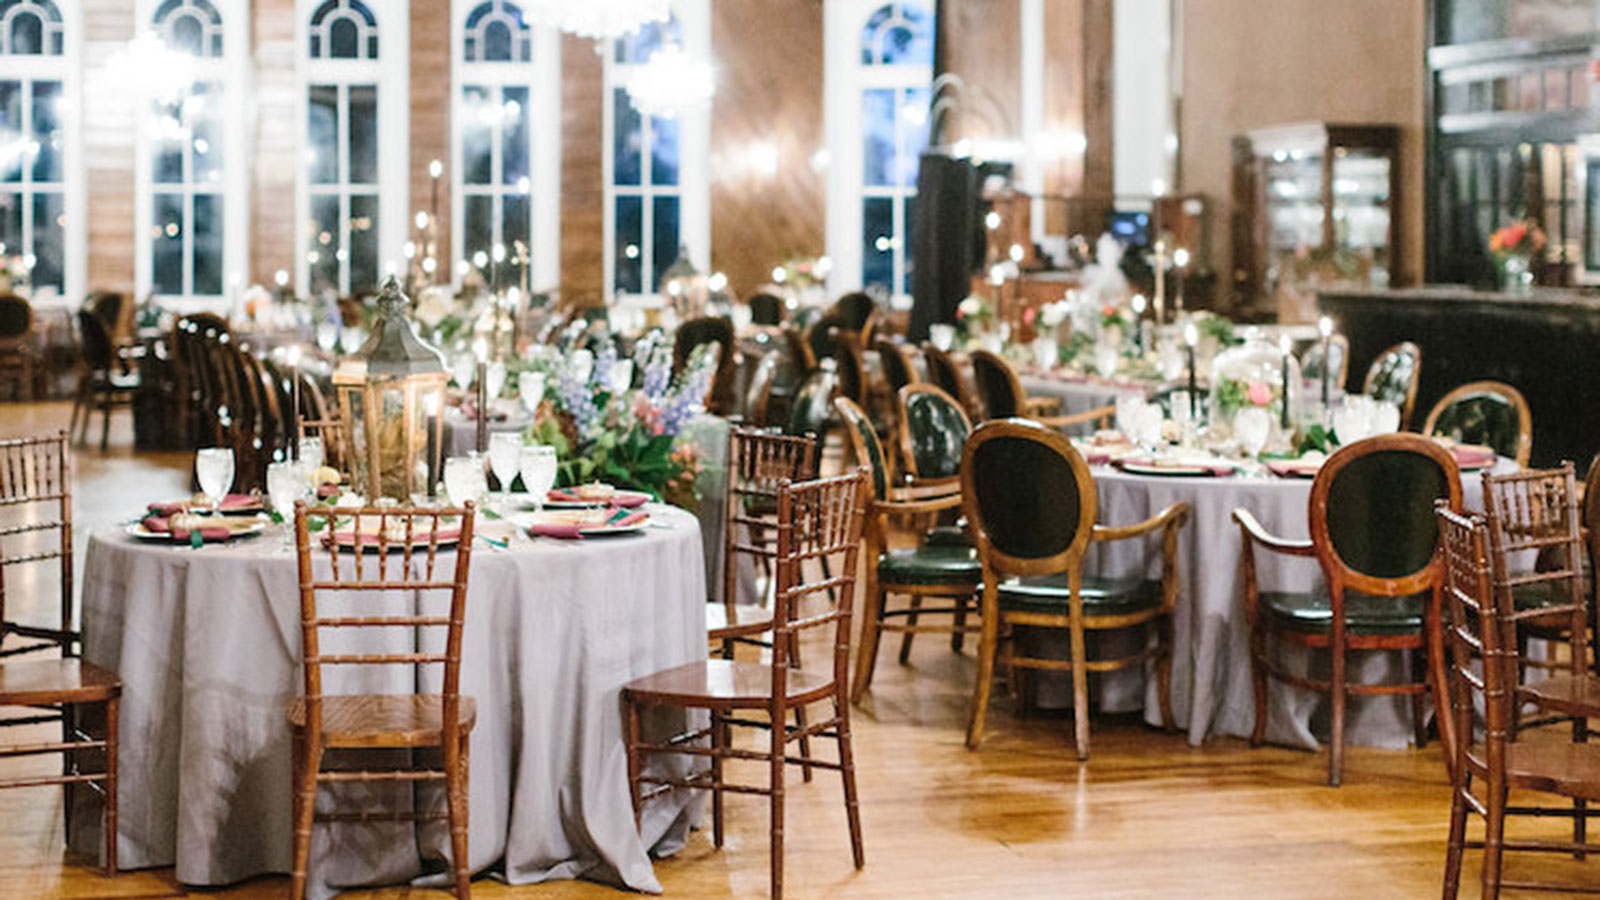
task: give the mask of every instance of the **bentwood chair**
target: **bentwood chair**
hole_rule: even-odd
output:
[[[739,363],[733,326],[730,320],[720,317],[701,317],[688,320],[679,326],[673,345],[673,373],[680,374],[687,365],[693,350],[705,344],[716,344],[719,353],[710,389],[707,408],[716,414],[726,414],[732,411],[735,403],[735,384]]]
[[[972,420],[981,420],[984,416],[984,411],[968,378],[952,356],[928,343],[924,343],[922,349],[927,370],[927,380],[957,400]]]
[[[775,553],[776,504],[780,486],[786,483],[811,480],[817,478],[817,444],[813,435],[788,436],[735,426],[729,433],[720,598],[707,605],[707,636],[712,645],[719,645],[724,659],[733,659],[734,642],[754,638],[773,629],[773,607],[765,603],[739,604],[739,561],[746,558],[770,575]]]
[[[78,378],[69,430],[79,430],[79,443],[86,439],[91,417],[96,410],[102,413],[102,431],[100,447],[103,453],[107,448],[111,412],[119,405],[131,408],[134,396],[141,384],[138,372],[126,372],[118,356],[110,333],[101,319],[88,310],[81,310],[77,313],[80,353]]]
[[[763,292],[759,292],[750,296],[747,301],[751,312],[751,323],[760,326],[777,326],[781,324],[784,318],[785,309],[783,300],[774,294]]]
[[[68,433],[0,441],[0,508],[8,524],[0,528],[0,660],[0,708],[30,707],[28,714],[0,719],[0,729],[61,722],[60,741],[0,742],[0,757],[62,753],[64,769],[60,775],[29,775],[0,779],[0,789],[61,784],[67,790],[63,805],[67,834],[71,833],[74,787],[82,783],[103,797],[103,867],[107,876],[116,873],[118,713],[121,685],[117,675],[77,658],[80,641],[72,614],[73,567],[71,461]],[[46,592],[29,586],[48,577],[41,569],[53,561],[60,590],[60,627],[25,625],[7,618],[7,584],[23,587],[29,596],[41,596]],[[79,709],[92,706],[103,707],[103,736],[95,738],[80,723]],[[60,650],[58,659],[18,660],[17,656],[48,650]],[[85,768],[85,755],[103,760],[99,768]]]
[[[1109,427],[1116,407],[1108,405],[1069,415],[1058,416],[1046,415],[1042,412],[1057,405],[1053,398],[1033,398],[1027,396],[1015,371],[1002,357],[984,350],[976,350],[969,353],[974,373],[974,380],[988,420],[1022,417],[1032,419],[1049,428],[1069,428],[1086,426]]]
[[[819,368],[808,375],[797,390],[784,432],[791,435],[816,434],[820,443],[825,439],[827,430],[832,423],[832,400],[839,390],[838,376],[830,364]]]
[[[1510,385],[1494,381],[1477,381],[1457,387],[1440,399],[1427,414],[1422,430],[1424,435],[1449,438],[1461,443],[1491,446],[1499,456],[1515,459],[1519,466],[1526,466],[1531,453],[1531,413],[1526,400],[1520,391]]]
[[[1349,695],[1411,694],[1417,745],[1425,743],[1423,699],[1432,684],[1436,709],[1445,709],[1443,667],[1437,624],[1440,572],[1434,504],[1438,499],[1459,510],[1462,495],[1457,466],[1450,454],[1432,440],[1413,434],[1390,434],[1346,445],[1326,460],[1313,482],[1308,507],[1310,540],[1290,540],[1270,535],[1248,510],[1235,508],[1232,519],[1240,526],[1255,711],[1252,745],[1260,745],[1266,733],[1268,678],[1331,695],[1330,786],[1341,784],[1343,745]],[[1275,553],[1317,559],[1324,575],[1322,590],[1264,591],[1257,576],[1256,546]],[[1346,672],[1351,651],[1408,651],[1414,676],[1408,682],[1378,684],[1352,682]],[[1330,653],[1330,678],[1301,676],[1278,664],[1270,646],[1275,641]],[[1439,726],[1447,754],[1454,748],[1448,720]]]
[[[892,395],[898,396],[900,390],[908,385],[922,382],[916,363],[917,350],[913,345],[881,338],[875,343],[880,369]]]
[[[958,635],[977,630],[965,622],[982,574],[972,545],[958,534],[955,540],[933,540],[922,534],[913,548],[892,548],[888,545],[893,517],[922,517],[960,508],[960,484],[954,477],[934,478],[903,485],[895,476],[893,464],[865,413],[847,398],[837,398],[834,404],[851,446],[855,462],[869,471],[870,503],[865,531],[866,582],[863,594],[866,602],[855,679],[851,692],[852,702],[859,702],[872,681],[882,631],[901,632],[900,664],[907,663],[914,633],[936,631]],[[909,608],[889,609],[887,597],[892,594],[909,596]],[[918,622],[923,615],[951,616],[949,625],[929,625]],[[949,605],[923,608],[923,598],[945,598]]]
[[[772,350],[765,354],[757,364],[746,390],[742,414],[743,422],[759,428],[780,423],[770,421],[774,410],[774,391],[780,368],[783,363],[782,351]]]
[[[978,672],[966,744],[975,749],[981,744],[995,668],[1067,671],[1072,674],[1076,749],[1080,761],[1089,757],[1088,675],[1153,663],[1163,724],[1173,728],[1170,694],[1172,615],[1179,593],[1178,534],[1190,515],[1187,503],[1174,502],[1149,519],[1131,526],[1112,527],[1097,525],[1097,493],[1087,465],[1066,436],[1030,420],[1012,419],[982,423],[966,442],[960,468],[963,507],[982,567],[982,634]],[[1099,578],[1084,574],[1085,557],[1092,544],[1159,536],[1161,552],[1161,580]],[[1022,655],[1014,645],[1001,652],[1001,636],[1014,625],[1067,630],[1072,658],[1063,660]],[[1154,632],[1144,649],[1118,658],[1088,658],[1087,632],[1144,627]]]
[[[636,821],[648,799],[674,789],[710,790],[712,797],[713,844],[723,846],[723,794],[729,792],[763,794],[770,799],[770,894],[776,900],[782,896],[786,765],[802,765],[840,771],[855,867],[862,868],[864,862],[846,690],[853,592],[866,492],[864,472],[855,471],[843,476],[781,486],[777,500],[777,581],[771,664],[721,659],[694,662],[631,681],[622,688],[629,780]],[[708,710],[710,725],[657,742],[646,741],[641,725],[646,710],[664,707]],[[790,655],[801,634],[831,630],[832,655],[828,668],[820,670],[790,668]],[[709,758],[709,767],[685,778],[653,774],[645,768],[646,756],[654,754],[684,754]],[[731,759],[760,761],[768,766],[765,786],[725,781],[724,762]],[[804,750],[792,757],[788,746],[804,735],[833,738],[838,744],[838,762],[812,757]],[[771,743],[748,749],[732,746],[731,725],[768,729]],[[810,725],[788,726],[789,714],[826,701],[832,708],[825,718]],[[821,571],[809,563],[832,556],[843,558],[834,575],[808,579],[807,572]]]
[[[1331,385],[1341,391],[1345,390],[1348,375],[1349,361],[1349,340],[1344,334],[1331,334],[1328,340],[1326,353],[1322,340],[1315,341],[1305,350],[1300,359],[1300,370],[1302,379],[1320,384],[1324,371],[1327,371]]]
[[[39,363],[33,311],[27,300],[15,294],[0,294],[0,375],[8,376],[16,385],[15,397],[33,399],[37,390],[37,367]]]
[[[331,819],[448,820],[453,881],[457,898],[469,898],[468,815],[469,738],[476,719],[474,699],[459,694],[462,635],[475,517],[473,503],[457,508],[376,507],[340,510],[297,502],[294,521],[300,587],[303,695],[290,700],[285,712],[293,734],[293,853],[290,900],[304,900],[318,791],[320,784],[444,782],[445,812],[336,813]],[[443,665],[438,693],[382,694],[340,694],[324,688],[324,666],[407,667],[412,671],[398,680],[421,685],[424,665]],[[437,748],[443,765],[431,767],[424,756],[415,768],[322,770],[328,750]],[[348,652],[351,634],[396,641],[395,652]],[[451,539],[457,542],[452,562],[440,552]],[[338,525],[337,520],[352,516],[357,525]]]
[[[812,358],[818,362],[835,357],[840,333],[846,331],[851,331],[848,320],[839,312],[830,310],[811,323],[804,331],[805,341],[810,350]]]
[[[1366,374],[1363,389],[1365,394],[1373,399],[1395,404],[1401,411],[1401,429],[1409,427],[1419,385],[1422,357],[1420,349],[1412,342],[1402,342],[1383,351],[1371,364]]]
[[[1579,801],[1600,800],[1600,745],[1565,741],[1518,739],[1516,727],[1518,657],[1514,623],[1507,621],[1487,546],[1487,529],[1480,519],[1442,508],[1437,512],[1443,561],[1443,593],[1450,660],[1448,669],[1450,713],[1454,733],[1460,736],[1451,755],[1452,800],[1443,890],[1445,900],[1457,897],[1465,849],[1482,848],[1482,898],[1499,898],[1501,888],[1582,891],[1587,889],[1574,885],[1506,881],[1501,868],[1504,850],[1583,853],[1588,849],[1580,837],[1571,843],[1548,840],[1508,840],[1505,835],[1506,814],[1567,815],[1569,811],[1508,805],[1509,790],[1549,793]],[[1485,840],[1467,841],[1466,826],[1469,811],[1484,817]],[[1482,710],[1483,738],[1476,739],[1475,712]],[[1582,822],[1581,804],[1574,821]]]

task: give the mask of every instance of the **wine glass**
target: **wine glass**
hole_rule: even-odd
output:
[[[1241,447],[1250,458],[1258,456],[1269,438],[1271,427],[1271,418],[1267,410],[1261,407],[1248,407],[1239,411],[1234,418],[1234,431]]]
[[[534,371],[525,371],[518,374],[518,387],[520,400],[526,411],[531,414],[536,412],[545,392],[545,373]]]
[[[220,505],[232,487],[235,475],[235,463],[233,449],[212,447],[198,450],[196,456],[196,477],[201,491],[210,505],[213,514],[220,512]]]
[[[555,447],[547,445],[532,445],[521,448],[519,463],[521,476],[531,502],[536,505],[542,504],[549,491],[554,487],[557,477],[558,458]]]
[[[270,503],[274,511],[285,524],[284,535],[284,544],[288,544],[292,530],[292,520],[295,502],[301,497],[305,489],[307,470],[297,463],[286,461],[269,463],[266,472],[266,486]]]
[[[452,378],[456,385],[464,390],[470,388],[475,377],[476,359],[471,353],[461,353],[452,360]]]
[[[934,323],[929,326],[928,331],[929,339],[935,348],[946,352],[950,351],[954,345],[955,337],[955,327],[947,323]]]
[[[516,432],[496,432],[489,435],[488,455],[490,466],[500,484],[502,507],[509,502],[511,484],[518,473],[522,442],[520,434]]]
[[[298,439],[298,456],[300,463],[308,473],[313,473],[324,465],[325,459],[323,440],[320,436],[303,436]]]
[[[458,506],[468,501],[477,501],[486,491],[486,479],[482,459],[475,452],[465,456],[448,458],[444,465],[444,482],[451,503]]]
[[[507,370],[503,361],[495,360],[487,364],[485,368],[485,381],[486,399],[491,404],[500,397],[507,379]]]

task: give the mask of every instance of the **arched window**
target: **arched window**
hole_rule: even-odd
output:
[[[605,288],[607,298],[626,293],[656,293],[664,273],[685,248],[701,270],[708,266],[709,244],[708,110],[690,109],[673,116],[642,115],[630,99],[627,85],[634,72],[662,48],[677,48],[692,57],[703,58],[709,51],[709,4],[699,0],[678,0],[668,21],[647,24],[628,36],[614,40],[607,56],[605,85],[604,134],[606,200],[605,219]]]
[[[560,79],[559,38],[552,30],[530,26],[520,6],[508,0],[455,0],[455,86],[453,108],[454,155],[452,243],[457,281],[473,269],[495,290],[521,285],[533,290],[554,286],[558,277],[559,253]]]
[[[48,289],[71,296],[82,294],[83,253],[83,173],[77,124],[78,48],[81,38],[76,21],[69,25],[55,0],[0,0],[0,258],[19,259],[28,269],[32,290]]]
[[[408,142],[408,17],[402,13],[379,18],[367,0],[300,0],[302,172],[298,181],[297,286],[308,294],[360,295],[374,291],[385,272],[397,268],[406,235]]]
[[[830,161],[828,248],[840,277],[848,282],[834,287],[878,286],[895,295],[908,292],[913,264],[911,237],[919,157],[926,145],[934,37],[933,13],[926,3],[873,0],[835,0],[828,5],[826,60],[828,138]]]
[[[249,175],[247,165],[246,81],[249,62],[249,18],[242,0],[140,0],[137,16],[156,37],[165,57],[145,63],[167,69],[148,76],[164,84],[151,99],[139,137],[135,282],[137,292],[179,301],[184,306],[219,308],[229,297],[236,301],[243,290],[249,220]]]

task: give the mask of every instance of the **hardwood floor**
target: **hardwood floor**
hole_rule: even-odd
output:
[[[794,775],[788,795],[788,888],[793,898],[1003,897],[1408,898],[1438,896],[1443,867],[1449,793],[1437,744],[1420,751],[1349,750],[1344,788],[1326,788],[1324,756],[1218,738],[1194,749],[1182,737],[1107,716],[1095,719],[1093,759],[1080,766],[1071,748],[1070,716],[1013,715],[1004,699],[997,702],[983,750],[971,753],[963,745],[964,714],[975,662],[932,634],[919,640],[909,666],[898,666],[886,647],[867,703],[854,716],[867,867],[852,870],[840,786],[824,772],[807,786]],[[262,878],[224,889],[187,889],[173,882],[171,870],[134,871],[107,880],[83,860],[62,859],[60,789],[0,790],[0,898],[281,897],[288,879]],[[734,795],[727,800],[729,835],[724,850],[712,850],[708,832],[697,832],[679,855],[656,864],[663,887],[670,897],[764,897],[767,883],[767,818],[765,798]],[[77,518],[80,534],[118,522],[143,503],[186,490],[188,455],[133,455],[126,412],[115,421],[110,454],[83,449],[77,457]],[[572,880],[512,888],[482,877],[473,887],[478,897],[557,898],[618,897],[613,888]],[[64,427],[68,409],[62,404],[0,406],[0,437]],[[1509,875],[1531,871],[1600,884],[1600,869],[1566,860],[1509,855]],[[446,893],[398,888],[344,894],[351,898],[444,897]],[[1469,852],[1462,896],[1477,897],[1477,856]],[[0,777],[54,761],[0,761]],[[750,766],[742,771],[755,783],[763,772]],[[1523,835],[1540,826],[1512,823]]]

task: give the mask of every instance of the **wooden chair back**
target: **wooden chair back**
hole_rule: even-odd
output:
[[[855,465],[867,472],[870,479],[869,484],[872,500],[881,501],[888,500],[892,489],[896,484],[893,461],[883,448],[876,430],[866,412],[852,400],[842,396],[834,399],[833,403],[835,411],[845,431]]]
[[[1324,345],[1321,340],[1314,341],[1303,353],[1300,361],[1301,377],[1309,381],[1320,381],[1324,369],[1328,370],[1331,384],[1339,389],[1344,391],[1348,379],[1349,357],[1349,340],[1344,334],[1331,334],[1329,338],[1325,361]]]
[[[730,319],[719,317],[700,317],[685,322],[680,325],[674,340],[673,351],[673,371],[675,375],[683,371],[694,349],[706,344],[714,344],[718,349],[717,362],[707,398],[707,408],[714,413],[725,414],[731,412],[734,397],[738,358],[736,352],[734,331]]]
[[[1585,596],[1583,562],[1585,551],[1573,464],[1567,461],[1556,469],[1520,471],[1501,475],[1483,473],[1484,523],[1492,565],[1493,585],[1503,618],[1511,624],[1534,618],[1542,624],[1560,623],[1570,645],[1566,661],[1524,660],[1527,666],[1561,670],[1575,677],[1589,671],[1584,641],[1588,631],[1588,604]],[[1514,598],[1519,589],[1538,590],[1541,584],[1548,593],[1544,603],[1519,611]],[[1537,558],[1536,567],[1518,563],[1529,556]]]
[[[1400,597],[1436,591],[1440,579],[1435,502],[1443,499],[1450,509],[1460,509],[1462,496],[1458,468],[1452,456],[1437,443],[1420,435],[1397,433],[1348,444],[1328,458],[1313,481],[1309,506],[1310,535],[1331,596],[1334,631],[1342,631],[1344,590],[1351,589],[1370,595]]]
[[[821,435],[825,432],[830,415],[830,404],[839,390],[838,374],[829,367],[817,368],[807,376],[796,392],[785,431],[793,436],[810,433]]]
[[[1067,436],[1030,420],[1008,419],[981,423],[966,442],[960,468],[963,510],[983,564],[984,579],[1078,571],[1091,540],[1097,513],[1097,493],[1087,465]]]
[[[833,663],[829,683],[840,691],[847,682],[853,599],[867,501],[865,472],[857,468],[840,476],[781,485],[777,500],[777,552],[771,676],[773,709],[780,711],[773,721],[782,722],[792,657],[803,633],[832,625]],[[831,567],[828,560],[843,560]]]
[[[946,392],[931,384],[915,383],[903,386],[898,390],[901,456],[909,476],[915,479],[943,479],[958,477],[963,448],[972,430],[971,422],[958,402]]]
[[[0,294],[0,347],[13,347],[28,339],[33,330],[34,314],[30,303],[25,298],[13,293]]]
[[[1026,394],[1015,371],[1008,362],[998,355],[984,350],[975,350],[969,353],[979,401],[983,405],[986,419],[998,419],[1022,416],[1026,407]]]
[[[442,665],[443,724],[446,746],[459,739],[459,680],[462,634],[476,512],[471,501],[460,508],[371,507],[338,509],[297,501],[294,521],[301,605],[302,667],[307,729],[315,743],[323,732],[324,666],[407,666]],[[335,629],[419,634],[417,649],[391,653],[330,652],[323,650],[323,637]],[[420,629],[446,629],[442,649],[427,648]],[[448,594],[448,611],[428,610],[427,597]],[[323,609],[323,595],[337,595],[336,611],[330,614]],[[456,542],[454,554],[440,552],[452,537]],[[404,608],[398,612],[380,609],[383,603]]]
[[[779,333],[795,367],[804,376],[817,369],[818,361],[804,333],[791,322],[779,326]]]
[[[13,634],[23,639],[22,643],[0,649],[0,658],[43,649],[59,648],[65,657],[77,656],[79,648],[72,603],[73,592],[72,461],[68,432],[60,431],[53,434],[0,440],[0,538],[0,642]],[[20,567],[54,564],[60,589],[58,626],[24,625],[9,618],[7,607],[7,578]],[[23,587],[28,597],[39,596],[36,589]]]
[[[1436,512],[1442,559],[1442,604],[1449,663],[1446,671],[1454,733],[1462,737],[1455,745],[1451,771],[1458,781],[1475,769],[1481,773],[1485,766],[1503,772],[1507,741],[1514,726],[1513,694],[1517,681],[1517,647],[1514,630],[1508,627],[1497,610],[1487,543],[1487,528],[1479,517],[1454,511],[1441,504]],[[1485,728],[1481,756],[1474,755],[1474,712],[1481,709]]]
[[[115,361],[115,351],[111,333],[103,320],[88,309],[78,310],[77,317],[80,355],[84,367],[92,374],[109,378]]]
[[[770,561],[775,550],[763,536],[773,526],[778,493],[783,483],[813,480],[817,477],[818,461],[817,443],[813,435],[795,436],[775,434],[751,428],[736,427],[730,430],[729,437],[724,523],[724,544],[721,595],[724,604],[730,607],[738,600],[737,583],[738,557],[742,555]]]
[[[1489,445],[1500,455],[1515,459],[1520,466],[1526,466],[1531,453],[1531,413],[1525,397],[1511,385],[1495,381],[1476,381],[1457,387],[1441,398],[1428,413],[1421,432],[1426,435],[1448,437],[1462,443]]]
[[[869,294],[859,291],[843,294],[831,305],[830,312],[836,313],[844,322],[842,327],[864,336],[868,334],[869,326],[875,319],[877,312],[877,304]]]
[[[785,309],[783,300],[774,294],[763,292],[757,292],[749,297],[747,302],[751,312],[751,323],[760,326],[778,326],[783,322]]]
[[[928,374],[928,381],[937,386],[956,399],[967,412],[970,418],[975,420],[983,418],[983,409],[969,386],[968,381],[951,355],[935,347],[930,343],[923,343],[922,350]]]
[[[849,397],[865,408],[871,408],[870,386],[863,356],[856,333],[841,330],[836,334],[835,357],[839,379],[839,391],[842,396]]]
[[[880,368],[892,394],[898,395],[902,388],[922,381],[915,364],[916,349],[912,345],[884,339],[878,339],[875,344]]]
[[[1374,399],[1392,403],[1399,407],[1401,414],[1401,428],[1409,427],[1419,385],[1422,357],[1420,348],[1408,341],[1393,346],[1380,353],[1370,366],[1366,375],[1363,388],[1365,394]]]
[[[837,311],[830,310],[814,321],[805,331],[805,339],[813,357],[819,364],[821,360],[835,357],[839,331],[851,330],[847,319]]]
[[[782,358],[782,351],[774,350],[763,355],[751,376],[745,395],[742,413],[745,422],[756,427],[764,427],[774,424],[768,420],[772,409],[772,396]]]

